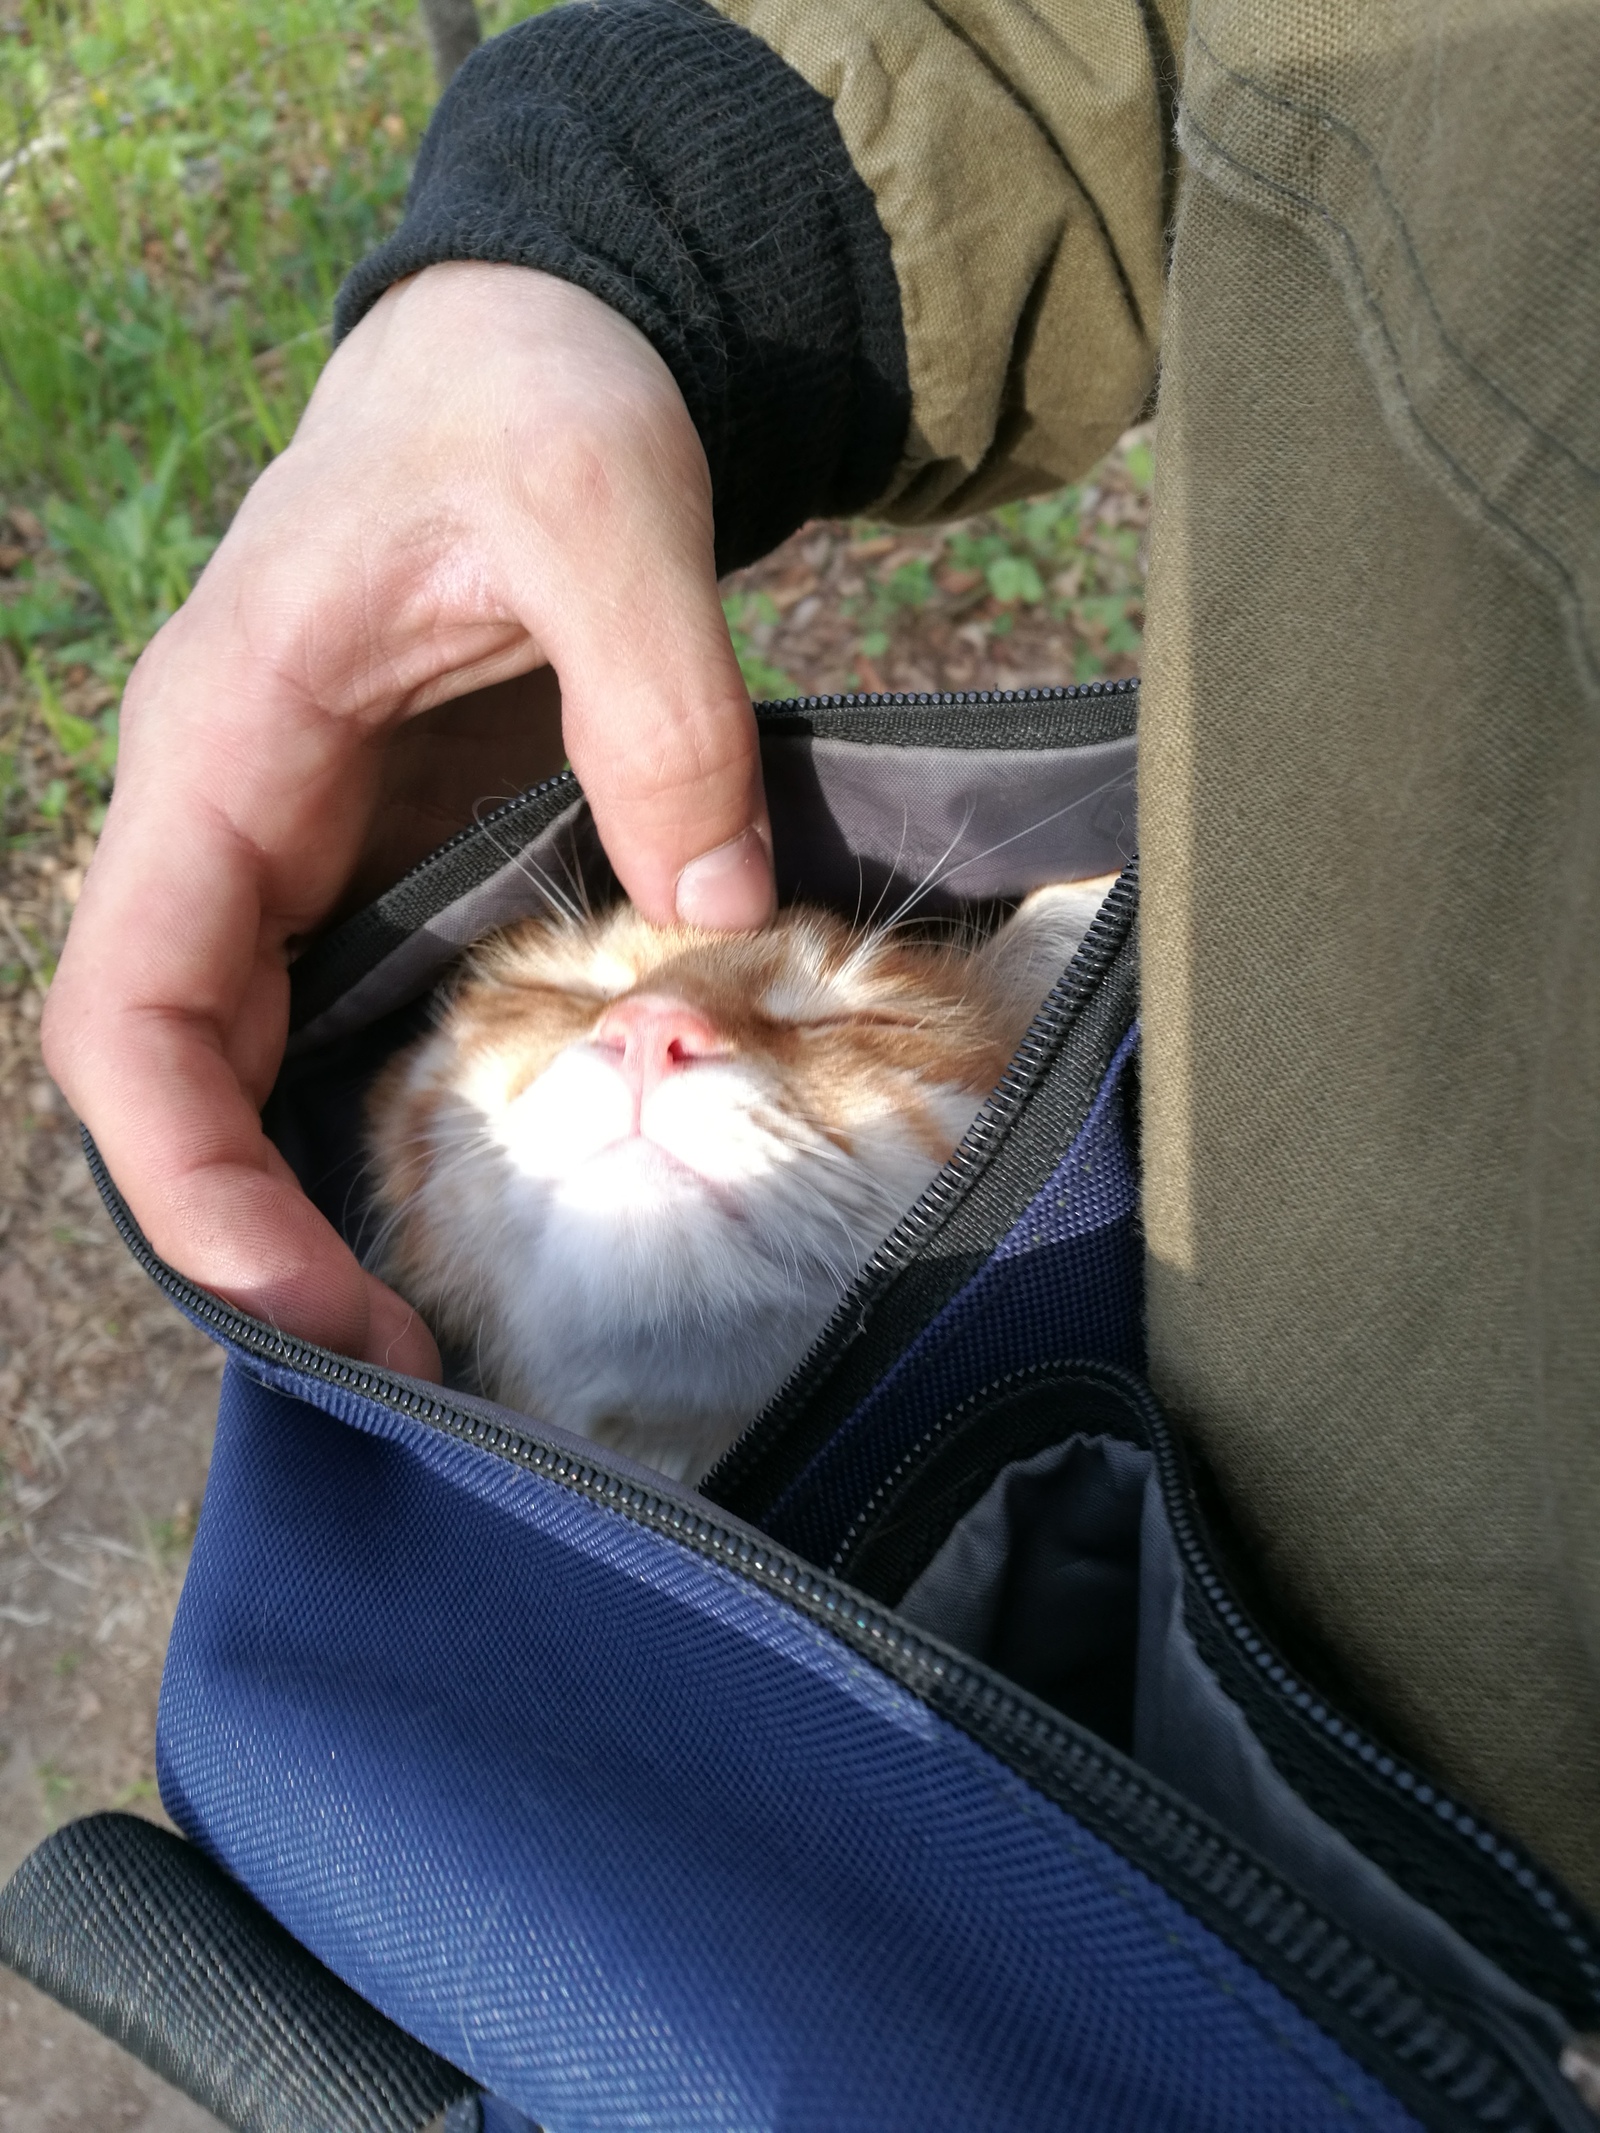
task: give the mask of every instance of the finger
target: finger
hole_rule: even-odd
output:
[[[505,486],[514,506],[496,546],[514,565],[501,594],[560,675],[563,738],[611,862],[635,903],[652,920],[744,929],[766,923],[774,904],[770,833],[754,716],[728,633],[716,580],[710,478],[698,435],[670,371],[641,334],[581,290],[529,276],[542,319],[557,328],[540,358],[540,423],[515,433],[516,481]]]
[[[437,1370],[437,1356],[423,1329],[363,1271],[345,1244],[305,1198],[261,1128],[257,1106],[274,1076],[287,1023],[288,983],[280,937],[297,920],[293,907],[270,928],[263,925],[263,875],[273,871],[205,796],[201,747],[164,748],[153,780],[136,716],[125,768],[47,1005],[43,1035],[48,1066],[98,1142],[109,1169],[159,1258],[254,1316],[322,1345],[422,1374]],[[249,754],[237,750],[227,760],[235,793],[248,784]]]
[[[586,661],[563,676],[563,729],[574,768],[590,800],[598,831],[622,883],[640,909],[657,923],[682,922],[717,930],[746,930],[766,924],[775,906],[770,835],[754,716],[732,653],[708,562],[705,585],[654,581],[629,588],[638,625],[616,655],[602,664]]]
[[[408,1374],[438,1379],[438,1352],[420,1319],[366,1270],[303,1194],[207,1033],[172,1018],[124,1013],[114,1032],[126,1069],[123,1094],[101,1091],[94,1131],[123,1197],[138,1210],[146,1238],[156,1256],[251,1316],[295,1337]],[[52,1068],[75,1101],[74,998],[70,986],[59,1003],[52,997],[49,1054]],[[171,1101],[153,1106],[139,1093],[155,1086],[166,1091]]]
[[[468,455],[449,425],[433,456],[446,471],[396,467],[382,423],[376,440],[346,421],[342,479],[337,441],[286,455],[258,483],[191,599],[147,651],[126,695],[116,793],[52,993],[46,1021],[47,1059],[157,1253],[192,1279],[274,1324],[345,1351],[421,1371],[438,1368],[431,1341],[402,1304],[361,1269],[340,1238],[303,1198],[262,1131],[257,1113],[279,1069],[287,1024],[286,942],[327,915],[355,865],[382,773],[375,728],[473,664],[529,656],[515,618],[453,595],[450,559],[438,565],[439,528],[480,517],[448,485]],[[403,511],[418,496],[431,547]],[[374,547],[364,513],[389,531]]]

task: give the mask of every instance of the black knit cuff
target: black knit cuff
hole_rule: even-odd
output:
[[[345,334],[391,282],[432,263],[462,258],[541,267],[590,291],[642,329],[672,370],[706,449],[714,490],[718,570],[728,570],[767,552],[806,518],[861,510],[887,487],[904,442],[910,403],[898,283],[872,195],[851,164],[828,102],[760,41],[698,0],[585,0],[516,26],[471,57],[443,99],[422,146],[402,228],[353,272],[338,297],[336,330]]]

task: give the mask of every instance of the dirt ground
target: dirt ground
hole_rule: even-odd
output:
[[[5,1479],[0,1501],[0,1879],[58,1822],[110,1805],[158,1815],[153,1776],[154,1707],[163,1652],[206,1469],[219,1368],[219,1354],[170,1309],[130,1260],[100,1206],[81,1156],[75,1125],[39,1066],[36,1038],[40,992],[32,985],[0,1008],[0,1443]],[[0,2133],[64,2133],[91,2125],[159,2133],[195,2133],[211,2119],[8,1973],[0,1973]],[[12,867],[0,924],[25,907],[59,936],[73,869],[50,852]]]
[[[0,1718],[0,1878],[56,1824],[106,1806],[159,1814],[154,1777],[156,1687],[207,1462],[220,1358],[143,1279],[102,1212],[69,1114],[38,1063],[38,987],[30,985],[0,1006]],[[93,2125],[147,2133],[198,2133],[211,2119],[9,1973],[0,1973],[0,2133],[65,2133]],[[29,927],[51,944],[60,939],[75,878],[74,855],[35,850],[13,855],[0,906],[0,929]]]
[[[55,1825],[109,1806],[162,1818],[153,1776],[154,1713],[161,1663],[205,1477],[219,1370],[218,1353],[172,1311],[132,1264],[100,1207],[81,1157],[75,1124],[40,1067],[36,1037],[42,996],[92,845],[70,824],[13,842],[0,865],[0,962],[14,977],[0,992],[0,1882]],[[749,646],[800,691],[1009,687],[1069,681],[1082,672],[1085,643],[1110,674],[1134,667],[1045,605],[1003,608],[970,573],[952,567],[944,537],[825,524],[807,528],[729,590],[750,595],[740,627]],[[216,2122],[7,1972],[0,1972],[0,2133],[79,2133],[90,2126],[139,2133],[197,2133]],[[1148,501],[1113,461],[1085,503],[1105,527],[1143,529]],[[915,607],[874,595],[908,564],[928,564],[932,595]],[[0,699],[21,681],[0,667]]]

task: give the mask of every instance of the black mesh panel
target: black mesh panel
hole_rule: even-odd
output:
[[[475,2083],[384,2018],[327,1970],[192,1845],[139,1818],[107,1812],[69,1824],[36,1849],[0,1893],[0,1959],[241,2133],[418,2133],[476,2090]]]

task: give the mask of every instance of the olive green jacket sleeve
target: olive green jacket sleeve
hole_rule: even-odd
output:
[[[1150,402],[1155,377],[1173,174],[1174,55],[1182,46],[1182,0],[1142,6],[1128,0],[851,0],[713,0],[719,12],[754,33],[828,100],[854,166],[871,190],[890,245],[900,296],[912,403],[901,460],[878,509],[908,521],[953,515],[1071,479],[1091,465]]]
[[[473,258],[524,264],[575,281],[627,316],[656,345],[681,387],[709,458],[722,569],[763,554],[807,518],[875,510],[910,520],[955,514],[1069,480],[1089,468],[1153,397],[1175,167],[1175,67],[1181,0],[577,0],[519,24],[475,53],[443,97],[419,156],[403,223],[345,282],[336,322],[346,332],[391,282],[439,260]]]

